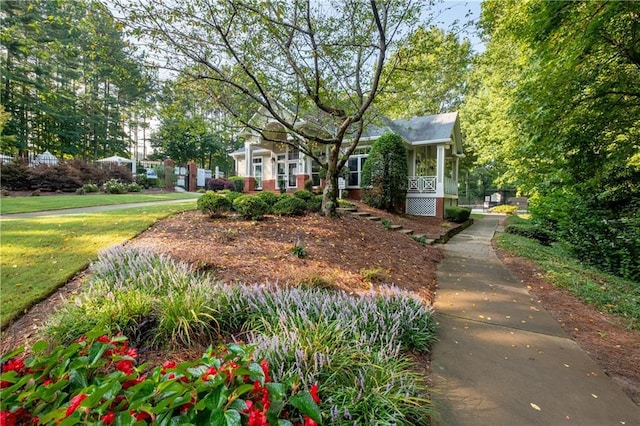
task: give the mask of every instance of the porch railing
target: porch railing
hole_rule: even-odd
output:
[[[437,185],[437,180],[436,176],[409,176],[408,179],[408,187],[407,191],[410,193],[436,193]]]
[[[444,178],[444,183],[443,187],[438,188],[437,177],[435,176],[410,176],[408,179],[408,184],[407,193],[414,193],[435,194],[458,195],[458,186],[457,181],[451,178],[447,177]]]

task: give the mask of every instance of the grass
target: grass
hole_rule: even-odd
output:
[[[31,212],[76,208],[145,202],[186,199],[196,198],[203,194],[189,193],[168,193],[152,194],[133,193],[129,194],[101,194],[73,195],[65,195],[30,197],[4,197],[0,199],[0,214],[26,213]]]
[[[496,235],[496,242],[499,248],[512,254],[532,260],[544,271],[544,279],[558,287],[566,289],[580,299],[602,310],[621,318],[628,327],[640,330],[640,285],[630,280],[626,280],[585,265],[572,257],[562,245],[545,246],[535,240],[512,234],[501,233]]]
[[[128,240],[146,229],[158,220],[181,211],[194,209],[194,202],[177,204],[135,208],[83,215],[55,216],[25,219],[6,219],[1,222],[2,234],[1,248],[2,266],[0,273],[0,324],[3,328],[9,321],[22,311],[47,297],[77,273],[87,267],[90,261],[96,258],[99,251],[105,248]],[[40,199],[59,197],[40,197]]]

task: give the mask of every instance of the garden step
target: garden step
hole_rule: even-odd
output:
[[[351,212],[352,215],[360,217],[367,217],[371,216],[371,213],[367,212],[362,212],[354,211],[356,212]]]
[[[335,209],[337,210],[335,211],[345,213],[350,213],[357,212],[357,208],[353,207],[339,207]]]
[[[417,238],[425,238],[426,240],[426,235],[422,234],[415,234],[414,237]]]
[[[373,216],[369,216],[365,218],[368,220],[373,221],[381,221],[381,217]]]
[[[403,226],[401,225],[390,225],[389,228],[391,230],[397,231],[403,228]]]
[[[413,234],[413,230],[407,229],[399,229],[397,232],[407,235],[409,235]]]

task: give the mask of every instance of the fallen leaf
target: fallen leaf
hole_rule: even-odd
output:
[[[541,408],[537,405],[533,403],[530,403],[530,406],[534,409],[538,411],[541,411]]]

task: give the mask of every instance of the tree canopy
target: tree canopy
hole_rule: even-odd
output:
[[[216,83],[204,86],[216,102],[225,107],[232,116],[266,140],[272,139],[274,135],[264,131],[265,121],[277,121],[293,138],[285,141],[318,161],[328,172],[323,207],[326,214],[333,214],[336,206],[338,172],[357,145],[365,126],[372,118],[370,108],[381,87],[381,74],[388,54],[404,31],[409,31],[417,20],[420,2],[410,0],[376,1],[343,0],[331,2],[297,1],[273,1],[269,2],[201,0],[186,2],[156,2],[149,0],[116,0],[122,11],[133,24],[133,35],[147,35],[150,39],[149,47],[164,66],[189,74],[194,78]],[[249,120],[256,111],[262,115],[262,120]],[[326,151],[330,154],[324,162],[319,154]],[[328,131],[317,131],[320,125]]]

